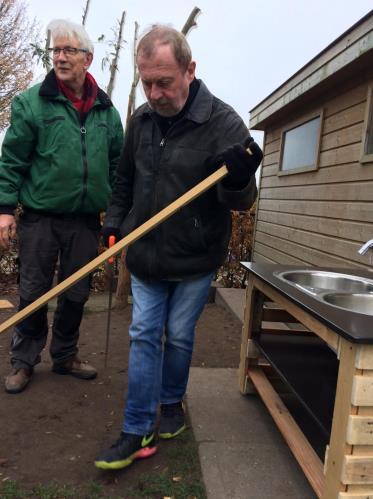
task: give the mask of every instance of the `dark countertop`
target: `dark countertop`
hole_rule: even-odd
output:
[[[272,273],[288,270],[321,270],[365,277],[373,280],[373,275],[368,271],[355,268],[347,269],[341,269],[289,266],[274,264],[269,264],[246,262],[240,262],[243,267],[294,303],[308,312],[341,336],[352,342],[373,344],[373,316],[340,309],[322,302],[292,285],[287,283],[277,277]]]

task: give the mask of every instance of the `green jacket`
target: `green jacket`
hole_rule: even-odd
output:
[[[88,113],[84,123],[80,123],[79,115],[69,100],[59,92],[55,75],[53,69],[47,76],[42,84],[38,84],[17,96],[12,103],[11,123],[4,138],[0,163],[0,213],[10,213],[19,201],[23,206],[39,211],[66,214],[92,214],[105,210],[109,200],[123,141],[123,131],[119,114],[106,94],[100,88],[94,104]]]

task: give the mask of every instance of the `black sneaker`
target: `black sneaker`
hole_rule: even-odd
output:
[[[110,469],[114,470],[124,468],[130,465],[134,460],[149,457],[156,453],[157,449],[155,442],[155,437],[154,433],[142,436],[122,432],[118,440],[108,450],[101,453],[95,461],[95,467],[102,469]]]
[[[162,439],[170,439],[176,437],[186,429],[185,419],[185,415],[182,401],[174,404],[162,404],[161,407],[160,425],[159,432],[159,437]]]

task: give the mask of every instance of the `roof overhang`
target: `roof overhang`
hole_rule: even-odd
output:
[[[277,89],[250,111],[250,129],[263,130],[269,125],[280,118],[286,112],[298,106],[301,101],[305,102],[334,85],[337,79],[344,78],[347,74],[351,74],[351,70],[362,70],[373,66],[373,9],[358,22],[314,58]]]

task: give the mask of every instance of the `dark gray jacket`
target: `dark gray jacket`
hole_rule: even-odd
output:
[[[199,90],[186,114],[170,128],[163,138],[152,111],[146,103],[134,113],[127,131],[112,197],[104,225],[108,227],[120,227],[122,235],[126,235],[208,176],[217,167],[215,158],[228,147],[236,143],[243,143],[249,135],[248,130],[242,120],[232,108],[211,94],[201,80]],[[176,279],[189,278],[216,270],[224,261],[231,233],[230,209],[241,210],[250,208],[257,195],[255,176],[242,191],[225,190],[221,182],[190,203],[128,248],[127,263],[130,272],[145,280]]]

